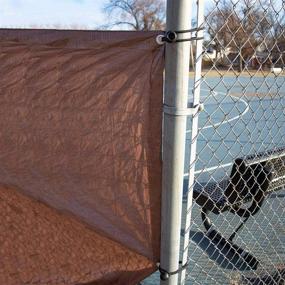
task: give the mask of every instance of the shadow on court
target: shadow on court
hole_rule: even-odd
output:
[[[231,245],[219,242],[213,242],[213,239],[210,239],[205,233],[197,231],[190,231],[190,237],[193,242],[208,255],[209,259],[210,259],[216,263],[222,268],[226,269],[242,271],[248,271],[253,269],[251,265],[243,259],[243,257],[234,250],[233,245]]]

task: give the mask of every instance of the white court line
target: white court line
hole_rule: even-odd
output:
[[[238,97],[232,95],[231,97],[233,97],[242,102],[246,107],[244,111],[240,114],[234,117],[227,120],[221,121],[212,125],[207,125],[201,128],[198,129],[201,130],[219,126],[230,122],[238,119],[245,115],[249,110],[249,104],[244,100]],[[227,164],[218,165],[211,167],[203,169],[197,170],[193,173],[198,174],[202,172],[207,172],[221,168],[223,168],[228,167],[232,165],[232,163],[225,163]],[[227,94],[223,92],[219,92],[213,91],[213,96],[217,96],[218,94],[227,95]],[[184,176],[185,177],[189,176],[189,173],[185,173]],[[190,133],[191,131],[192,130],[187,130],[186,133]],[[202,90],[207,91],[209,90],[204,89],[200,89]]]
[[[227,120],[222,121],[214,124],[212,125],[207,125],[201,128],[200,127],[200,131],[202,128],[203,130],[206,129],[219,126],[236,120],[245,115],[249,110],[249,104],[248,104],[242,99],[235,96],[231,96],[237,99],[241,99],[240,100],[246,107],[244,111],[240,114],[234,117]],[[191,130],[187,131],[190,132],[190,131]]]
[[[218,168],[223,168],[227,167],[232,166],[233,163],[227,163],[225,164],[220,165],[216,166],[218,165],[211,167],[207,168],[198,170],[195,171],[194,174],[198,174],[204,172],[209,172],[213,170],[220,169]],[[188,177],[189,175],[189,173],[184,173],[183,177]]]
[[[211,125],[207,125],[201,128],[198,129],[201,130],[202,130],[211,128],[219,126],[236,120],[245,115],[249,110],[249,104],[247,102],[240,98],[232,95],[231,97],[235,98],[243,103],[246,107],[244,111],[242,113],[227,120],[224,120],[217,123]],[[222,92],[217,92],[213,91],[217,94],[214,94],[214,96],[217,96],[218,94],[227,95],[226,93]],[[190,133],[191,131],[192,130],[187,130],[186,133]]]

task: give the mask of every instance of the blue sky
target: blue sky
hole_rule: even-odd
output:
[[[114,19],[108,19],[107,15],[103,13],[104,4],[108,3],[109,0],[0,0],[0,28],[51,28],[74,29],[97,29],[109,23],[114,22]],[[215,0],[205,0],[208,2],[212,2]],[[193,0],[193,8],[195,5],[195,1]],[[119,29],[123,29],[121,25]]]
[[[103,5],[108,1],[104,0],[0,0],[0,27],[7,27],[11,28],[15,27],[19,27],[23,28],[28,27],[41,27],[52,28],[56,27],[67,28],[84,28],[93,29],[107,23],[107,18],[102,11]]]
[[[103,7],[109,0],[0,0],[0,27],[17,28],[48,28],[83,29],[94,29],[99,28],[109,23],[115,19],[109,19],[103,12]],[[206,12],[212,4],[213,6],[214,0],[206,0]],[[281,4],[281,0],[275,0],[275,6]]]

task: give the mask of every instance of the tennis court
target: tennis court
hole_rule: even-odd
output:
[[[249,77],[238,77],[238,80],[232,77],[214,78],[208,78],[203,81],[201,88],[201,100],[204,104],[205,110],[199,114],[199,129],[200,129],[197,148],[198,158],[195,168],[200,175],[198,175],[199,181],[204,182],[210,179],[219,179],[225,176],[225,171],[230,170],[232,164],[233,158],[262,151],[267,149],[271,149],[285,145],[285,130],[284,126],[285,120],[284,108],[285,104],[285,77],[277,77],[271,76],[266,78],[260,77],[251,78]],[[186,150],[186,155],[185,172],[187,172],[189,164],[190,124],[191,120],[189,118],[188,123]],[[194,82],[190,82],[191,87]]]
[[[285,145],[285,77],[270,75],[266,77],[253,77],[245,76],[233,77],[229,76],[204,78],[201,87],[201,100],[206,108],[199,115],[199,134],[197,142],[197,158],[195,168],[195,183],[205,184],[211,181],[219,181],[229,176],[234,159],[242,156],[280,147]],[[200,215],[200,208],[194,203],[192,211],[191,240],[189,247],[190,261],[187,272],[187,284],[199,284],[203,285],[222,284],[271,284],[264,283],[262,278],[269,278],[273,273],[274,268],[285,269],[285,191],[279,191],[268,198],[259,213],[249,220],[243,229],[235,239],[235,243],[252,253],[259,259],[259,265],[256,271],[251,270],[243,265],[239,264],[237,260],[227,260],[219,250],[212,245],[209,239],[205,238],[204,229]],[[219,229],[220,233],[227,236],[233,231],[240,221],[239,217],[227,212],[221,215],[211,215],[215,226]],[[188,118],[187,130],[184,192],[187,192],[187,174],[189,166],[189,156],[191,133],[191,118]],[[159,274],[156,273],[142,283],[152,285],[159,283]],[[189,85],[189,103],[192,99],[193,79]]]
[[[285,115],[284,111],[285,101],[285,76],[276,77],[271,75],[267,77],[252,77],[247,76],[215,78],[205,78],[201,87],[201,100],[204,104],[205,110],[199,114],[199,134],[197,144],[197,160],[195,168],[195,183],[201,183],[216,182],[229,177],[234,159],[243,156],[281,147],[285,145]],[[284,191],[279,191],[268,198],[258,214],[250,219],[235,239],[235,243],[256,256],[259,262],[258,268],[254,271],[233,259],[229,260],[204,236],[199,206],[194,205],[192,212],[191,240],[190,247],[190,263],[188,273],[189,284],[270,284],[270,279],[274,274],[274,267],[284,271],[285,265],[285,221],[284,212],[285,204]],[[239,223],[240,218],[227,212],[221,215],[211,214],[214,224],[223,236],[229,236]],[[185,176],[188,170],[190,138],[190,118],[188,122],[186,154]],[[187,185],[187,175],[185,180]]]

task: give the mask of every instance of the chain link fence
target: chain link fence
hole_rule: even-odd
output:
[[[186,225],[182,231],[184,242],[182,246],[182,257],[188,255],[189,265],[180,282],[188,284],[255,284],[285,284],[285,99],[285,17],[284,2],[263,0],[256,1],[248,0],[210,0],[205,3],[203,54],[196,54],[196,45],[192,44],[191,61],[191,71],[197,59],[202,60],[202,77],[199,81],[200,93],[200,102],[204,104],[204,110],[198,114],[198,135],[193,137],[193,118],[189,118],[187,134],[185,173],[185,193],[183,220]],[[194,72],[190,72],[190,88],[198,85],[194,77]],[[196,144],[197,149],[194,159],[189,150]],[[189,100],[193,101],[193,89],[189,89]],[[189,169],[194,178],[189,184]],[[188,227],[186,216],[191,221]]]

